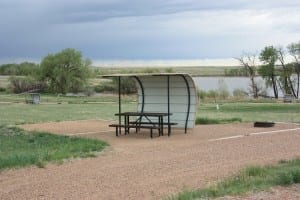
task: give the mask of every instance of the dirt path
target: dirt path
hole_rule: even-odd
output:
[[[111,145],[96,158],[80,159],[69,161],[61,165],[49,164],[43,169],[35,167],[0,172],[0,200],[13,199],[158,199],[178,192],[185,188],[197,188],[209,184],[233,173],[246,165],[274,163],[281,159],[292,159],[300,156],[300,126],[289,124],[277,124],[272,128],[255,128],[250,124],[224,125],[212,125],[198,126],[187,134],[183,134],[182,131],[174,131],[171,137],[164,136],[151,139],[147,130],[142,134],[133,133],[125,136],[115,137],[113,130],[106,127],[109,122],[97,121],[89,121],[66,122],[26,125],[22,126],[29,130],[42,130],[49,131],[59,134],[79,135],[85,137],[97,138],[108,141]],[[283,130],[283,129],[291,129],[283,132],[263,133],[267,131]],[[265,134],[253,135],[258,132]],[[235,138],[231,136],[240,135]]]

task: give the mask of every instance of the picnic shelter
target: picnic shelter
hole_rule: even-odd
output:
[[[116,114],[119,118],[119,123],[110,126],[116,127],[116,135],[121,132],[121,128],[124,128],[125,134],[128,133],[130,128],[147,128],[151,129],[151,137],[152,135],[152,128],[157,127],[161,135],[163,128],[168,127],[168,136],[171,132],[171,128],[182,128],[186,134],[188,129],[192,129],[194,127],[198,101],[197,94],[197,90],[194,82],[192,78],[189,74],[181,73],[157,73],[155,74],[118,74],[103,76],[109,78],[113,77],[118,79],[119,106],[119,110]],[[123,77],[127,77],[131,78],[135,81],[138,93],[138,102],[137,111],[131,112],[122,112],[122,95],[121,86]],[[135,117],[135,122],[130,121],[130,117]],[[124,122],[123,124],[122,116],[124,116]]]

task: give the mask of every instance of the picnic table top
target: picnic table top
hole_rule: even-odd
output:
[[[117,116],[121,115],[119,116],[165,116],[172,115],[172,113],[164,112],[124,112],[120,113],[116,113],[115,115]]]

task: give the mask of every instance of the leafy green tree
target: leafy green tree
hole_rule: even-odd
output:
[[[82,90],[86,87],[88,79],[90,75],[90,69],[91,61],[88,59],[83,59],[81,52],[71,48],[67,48],[55,54],[49,54],[42,60],[41,65],[41,79],[48,81],[50,91],[56,93],[60,93],[64,94],[67,92],[77,92]]]
[[[259,69],[259,73],[266,81],[267,86],[271,86],[273,89],[275,98],[278,98],[278,92],[277,79],[275,71],[275,63],[278,59],[278,54],[276,48],[275,48],[272,46],[266,46],[262,51],[259,58],[263,63],[263,64]]]
[[[34,76],[38,73],[39,69],[39,65],[34,63],[28,62],[23,62],[19,64],[6,64],[0,65],[0,74],[3,75],[21,76]]]
[[[133,79],[129,77],[121,77],[121,93],[124,94],[129,94],[136,93],[137,91],[136,84],[134,80],[135,79]],[[118,91],[118,78],[113,78],[113,84],[115,88],[115,91]]]
[[[17,75],[17,69],[16,65],[18,64],[4,64],[0,66],[0,74],[3,75]]]

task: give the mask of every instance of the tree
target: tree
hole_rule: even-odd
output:
[[[11,76],[9,79],[10,83],[8,87],[8,90],[14,93],[33,92],[41,92],[47,88],[47,86],[45,82],[36,80],[35,77],[29,76],[23,77]]]
[[[134,80],[134,79],[127,77],[122,77],[121,80],[121,93],[124,94],[129,94],[136,93],[137,91],[136,84]],[[113,84],[115,89],[113,90],[118,91],[118,90],[119,85],[118,87],[119,81],[118,83],[118,78],[113,78]]]
[[[49,54],[42,60],[41,65],[41,76],[40,78],[47,81],[51,92],[64,94],[67,92],[77,92],[83,89],[87,85],[87,81],[90,75],[90,71],[89,66],[91,65],[91,61],[87,59],[84,60],[80,51],[74,50],[76,49],[67,48],[58,53],[54,54]]]
[[[287,46],[287,48],[290,54],[294,59],[294,63],[293,61],[292,65],[294,69],[295,70],[293,70],[296,75],[295,85],[296,83],[295,90],[296,95],[295,97],[299,98],[300,82],[300,41],[296,43],[292,43]]]
[[[23,62],[19,64],[6,64],[0,65],[0,74],[3,75],[21,76],[33,76],[37,74],[39,70],[39,65],[35,64],[36,63],[27,62]]]
[[[278,59],[277,49],[272,46],[266,46],[262,51],[259,58],[263,63],[259,70],[259,74],[266,80],[266,84],[272,87],[274,92],[274,96],[277,100],[278,96],[278,91],[277,80],[275,72],[275,63]]]
[[[283,90],[285,94],[291,94],[295,97],[296,97],[296,93],[294,87],[293,81],[292,80],[293,68],[285,63],[285,55],[284,51],[282,47],[279,47],[277,50],[278,59],[280,62],[282,67],[282,71],[280,74],[280,82],[284,85],[282,88],[282,92]]]
[[[252,93],[254,98],[258,98],[259,91],[258,90],[257,84],[255,80],[256,70],[256,62],[257,58],[255,54],[252,55],[248,53],[244,53],[241,57],[237,58],[236,58],[244,68],[247,74],[250,79],[250,86],[251,90],[250,93]]]

